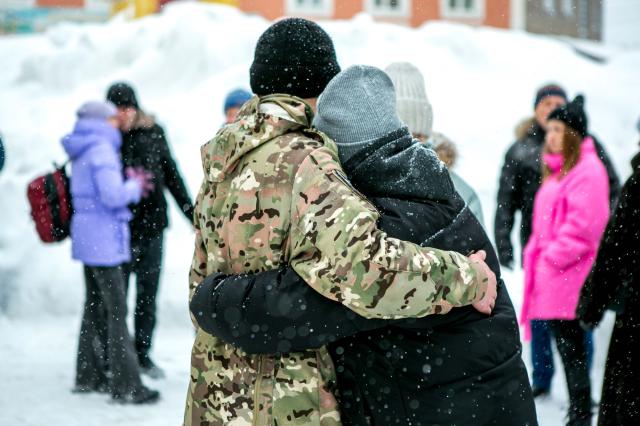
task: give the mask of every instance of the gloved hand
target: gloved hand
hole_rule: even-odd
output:
[[[137,181],[140,186],[142,190],[142,197],[145,198],[155,189],[155,185],[153,182],[153,173],[146,171],[141,165],[136,167],[125,167],[125,175],[128,180],[132,180]]]

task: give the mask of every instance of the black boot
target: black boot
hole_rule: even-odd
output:
[[[112,397],[113,401],[118,403],[125,404],[151,404],[157,402],[160,398],[160,394],[157,390],[152,390],[143,386],[136,391],[126,394],[113,394]]]

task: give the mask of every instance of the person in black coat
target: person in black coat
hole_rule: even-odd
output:
[[[190,306],[192,314],[202,329],[250,353],[272,353],[307,350],[328,344],[336,367],[339,400],[343,425],[502,425],[507,418],[510,425],[537,425],[534,403],[521,355],[521,347],[515,313],[504,283],[499,284],[495,306],[490,316],[479,312],[471,306],[456,308],[447,314],[407,320],[368,320],[358,316],[344,306],[325,298],[316,292],[289,267],[257,274],[233,276],[214,274],[206,278],[197,288]],[[316,125],[336,141],[344,169],[351,183],[369,199],[380,213],[380,228],[393,237],[432,247],[467,254],[481,249],[487,252],[486,262],[499,279],[500,269],[496,255],[481,225],[455,190],[446,168],[431,149],[415,140],[395,115],[395,98],[391,81],[382,71],[364,66],[363,76],[333,90],[327,89],[319,101]],[[352,97],[353,103],[332,101],[336,91],[347,95],[362,84],[369,88]],[[396,117],[396,130],[371,138],[368,132],[381,131],[388,116]],[[354,103],[373,104],[378,113],[362,114]],[[342,126],[351,126],[360,132],[358,139],[342,139],[350,130]],[[390,99],[385,105],[383,92],[388,92]],[[341,118],[334,122],[327,115]]]
[[[622,188],[620,199],[603,237],[592,273],[582,290],[577,312],[578,317],[586,328],[593,328],[600,322],[606,309],[611,309],[617,312],[615,326],[612,334],[607,358],[598,419],[598,426],[640,424],[640,321],[640,314],[637,307],[640,302],[640,225],[640,152],[631,161],[633,173]]]
[[[534,200],[542,179],[540,159],[546,133],[547,117],[556,108],[567,103],[567,95],[563,88],[553,83],[540,88],[536,94],[534,105],[534,117],[521,123],[516,130],[517,141],[512,144],[506,153],[500,177],[494,228],[496,248],[501,265],[512,269],[514,262],[511,234],[517,210],[521,212],[520,237],[521,248],[525,248],[531,233]],[[545,321],[532,321],[531,326],[532,337],[531,342],[531,352],[533,368],[532,377],[534,396],[549,395],[554,368],[551,344],[552,338],[549,324]],[[594,136],[593,137],[599,157],[605,166],[609,177],[610,205],[614,206],[620,190],[619,180],[612,163],[604,149]],[[592,335],[588,332],[587,337],[588,358],[591,359],[593,351]]]
[[[4,166],[5,158],[5,151],[1,135],[0,138],[0,169],[1,171]]]
[[[193,203],[176,163],[171,153],[163,128],[150,116],[140,109],[134,89],[126,83],[115,83],[108,90],[106,98],[118,107],[123,142],[121,150],[124,167],[141,168],[152,174],[154,189],[147,198],[131,208],[134,216],[130,223],[131,237],[132,263],[125,265],[126,283],[131,273],[136,274],[136,287],[137,291],[136,306],[134,313],[136,349],[142,371],[153,377],[162,377],[163,373],[153,362],[149,356],[156,319],[156,302],[162,263],[163,241],[163,231],[169,224],[167,212],[167,203],[164,193],[165,188],[169,190],[179,207],[189,222],[193,221]]]

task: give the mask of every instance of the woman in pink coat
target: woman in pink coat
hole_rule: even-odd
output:
[[[550,322],[565,369],[570,401],[568,425],[590,425],[591,413],[590,388],[584,334],[575,313],[581,289],[592,267],[609,215],[608,180],[606,170],[596,153],[593,140],[587,136],[587,119],[583,107],[583,96],[578,96],[574,101],[557,109],[550,114],[543,155],[543,182],[535,197],[533,217],[533,232],[524,251],[525,291],[521,319],[526,328],[525,337],[529,338],[529,320],[546,320]]]

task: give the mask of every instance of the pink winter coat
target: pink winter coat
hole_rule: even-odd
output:
[[[545,180],[535,196],[532,234],[524,250],[525,289],[521,317],[521,322],[525,327],[525,340],[530,338],[529,324],[531,319],[543,319],[571,320],[576,318],[575,312],[581,289],[593,265],[599,244],[609,218],[609,187],[606,169],[598,157],[592,140],[589,136],[582,141],[580,159],[563,179],[557,180],[562,166],[561,155],[547,154],[543,158],[554,174]]]

